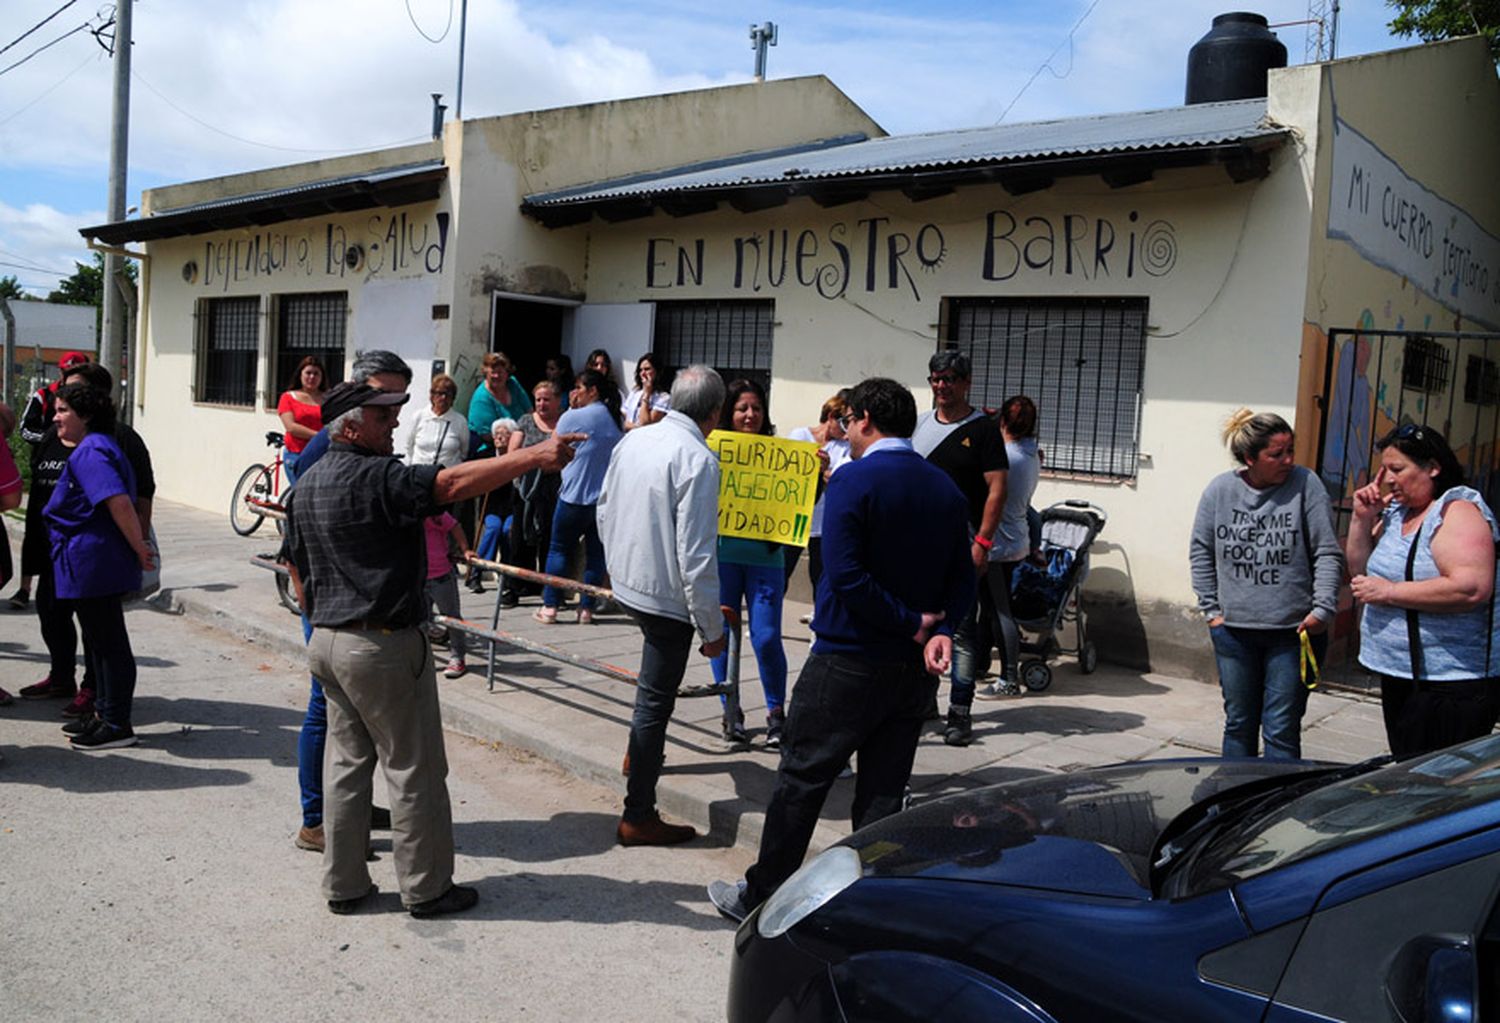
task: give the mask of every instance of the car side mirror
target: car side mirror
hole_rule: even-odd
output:
[[[1478,1019],[1477,968],[1473,948],[1467,940],[1450,935],[1423,935],[1408,942],[1397,955],[1387,975],[1386,994],[1397,1017],[1405,1023],[1471,1023]]]

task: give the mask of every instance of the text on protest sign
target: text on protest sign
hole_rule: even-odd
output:
[[[806,547],[821,466],[817,456],[818,446],[813,443],[716,429],[706,440],[720,460],[721,482],[718,507],[720,535],[772,541],[797,546]]]

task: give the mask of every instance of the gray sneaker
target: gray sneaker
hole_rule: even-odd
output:
[[[715,880],[706,887],[709,899],[722,915],[736,922],[742,922],[750,913],[743,901],[743,894],[746,888],[746,881],[731,882]]]
[[[1018,682],[1007,680],[998,680],[976,690],[975,696],[979,699],[991,700],[1018,697],[1022,695],[1021,687]]]

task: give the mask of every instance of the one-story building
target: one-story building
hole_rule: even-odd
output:
[[[698,360],[768,381],[771,417],[783,430],[814,421],[825,397],[866,375],[894,375],[926,400],[926,361],[939,346],[959,346],[974,359],[976,403],[995,406],[1011,393],[1029,393],[1040,407],[1047,468],[1036,503],[1082,497],[1108,510],[1087,588],[1100,656],[1156,669],[1203,669],[1209,650],[1187,578],[1187,536],[1200,490],[1229,463],[1218,429],[1236,406],[1280,412],[1296,424],[1299,456],[1344,501],[1368,463],[1370,431],[1390,421],[1441,416],[1483,475],[1494,452],[1493,358],[1442,331],[1490,330],[1500,323],[1500,197],[1494,192],[1500,88],[1484,41],[1468,39],[1269,72],[1267,96],[1142,112],[891,137],[825,78],[800,78],[451,123],[435,142],[148,191],[140,218],[84,231],[105,245],[144,245],[135,423],[154,451],[161,495],[218,511],[256,448],[296,359],[317,351],[339,372],[359,347],[395,348],[426,378],[447,370],[471,393],[484,351],[505,349],[529,384],[548,355],[608,348],[627,375],[637,355],[652,350],[674,365]],[[1430,332],[1373,350],[1356,329]],[[1460,368],[1480,382],[1463,401]]]

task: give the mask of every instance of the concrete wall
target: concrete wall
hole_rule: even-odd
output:
[[[587,290],[587,240],[541,228],[518,212],[523,196],[533,192],[855,132],[878,136],[884,131],[828,81],[820,76],[541,111],[447,125],[441,141],[170,186],[146,192],[142,205],[148,213],[441,157],[450,171],[441,196],[434,202],[151,242],[143,278],[141,386],[135,424],[152,448],[161,496],[211,510],[226,509],[232,487],[243,467],[268,455],[261,435],[279,426],[272,407],[287,381],[269,379],[273,338],[273,297],[297,292],[346,291],[349,305],[345,351],[384,346],[405,355],[416,373],[412,392],[422,401],[434,358],[461,377],[460,407],[465,407],[491,334],[490,296],[496,292],[581,299]],[[261,301],[258,396],[252,409],[194,403],[196,314],[204,298],[254,295]],[[352,270],[341,258],[356,243],[365,257]]]
[[[1090,585],[1101,654],[1123,661],[1161,666],[1203,662],[1186,563],[1189,531],[1198,495],[1210,477],[1230,466],[1217,434],[1223,418],[1242,403],[1291,415],[1297,380],[1309,205],[1301,153],[1291,146],[1275,154],[1268,179],[1236,185],[1218,168],[1163,172],[1148,183],[1114,190],[1095,177],[1066,179],[1047,190],[1015,198],[996,186],[965,187],[946,197],[916,204],[897,193],[882,193],[866,202],[826,210],[806,199],[746,216],[723,207],[712,213],[564,229],[558,233],[588,236],[590,303],[757,297],[776,300],[771,417],[782,430],[815,421],[819,406],[834,390],[869,375],[891,375],[909,384],[927,408],[926,361],[938,345],[938,325],[944,297],[1144,296],[1149,302],[1138,475],[1130,481],[1046,477],[1035,496],[1038,507],[1067,497],[1083,497],[1107,509],[1110,522],[1096,549]],[[1093,253],[1101,222],[1116,241],[1100,263]],[[1073,247],[1046,241],[1049,235],[1087,238]],[[763,245],[759,267],[748,254],[752,237]]]
[[[1493,481],[1496,406],[1470,403],[1464,395],[1467,355],[1478,352],[1500,362],[1500,343],[1441,341],[1450,358],[1447,385],[1433,393],[1402,386],[1404,339],[1378,336],[1375,331],[1492,331],[1500,328],[1500,197],[1493,185],[1500,162],[1500,84],[1484,40],[1471,38],[1342,60],[1313,69],[1321,100],[1316,123],[1305,125],[1308,145],[1316,150],[1304,351],[1306,355],[1299,400],[1299,453],[1304,464],[1316,465],[1337,502],[1346,509],[1353,490],[1369,480],[1372,443],[1399,421],[1420,421],[1444,430],[1478,485]],[[1348,596],[1335,627],[1335,654],[1347,653],[1358,626]],[[1321,463],[1316,463],[1317,424],[1324,401],[1328,409],[1328,434]],[[1342,337],[1330,354],[1329,330],[1371,331]],[[1325,384],[1325,366],[1332,366],[1333,384]]]
[[[859,132],[875,138],[886,133],[822,75],[807,77],[530,112],[462,123],[460,141],[452,124],[445,142],[450,166],[458,167],[456,261],[464,269],[453,297],[453,359],[462,371],[460,406],[478,382],[476,367],[491,341],[491,296],[497,293],[583,301],[589,288],[587,233],[550,231],[517,211],[525,195],[734,155]],[[526,341],[505,340],[506,348],[520,348]]]

